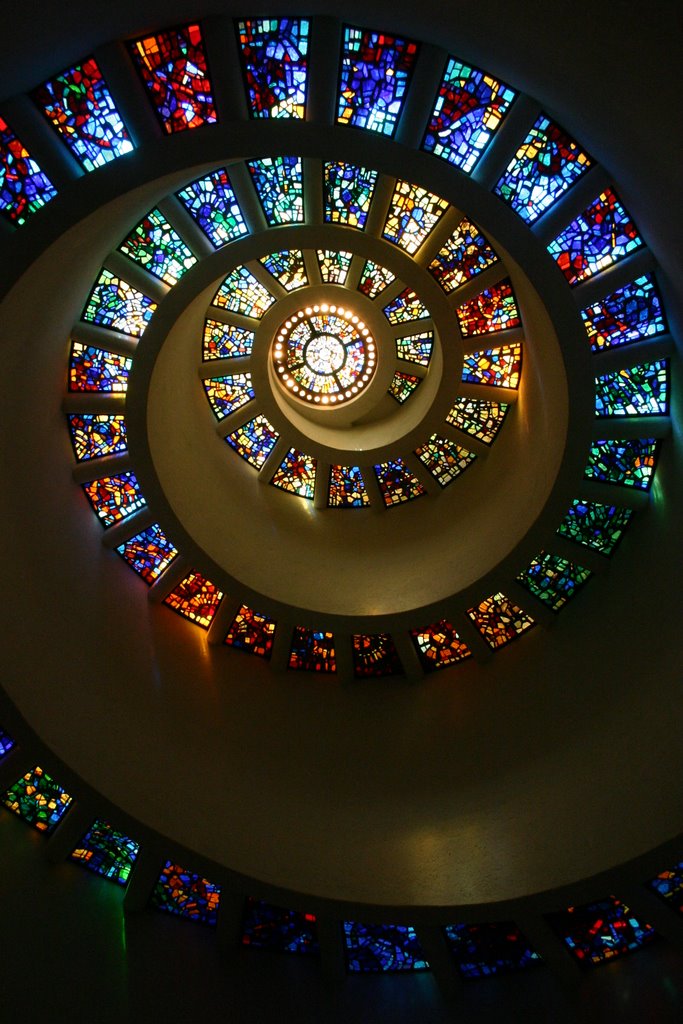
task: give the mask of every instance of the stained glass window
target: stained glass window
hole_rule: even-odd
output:
[[[259,261],[280,283],[288,291],[292,291],[309,284],[304,263],[303,253],[299,250],[284,250],[268,254]]]
[[[463,219],[456,230],[444,244],[427,268],[445,292],[451,292],[497,261],[497,255],[477,226],[467,219]]]
[[[531,947],[524,936],[513,922],[495,923],[491,922],[482,924],[459,924],[448,926],[444,929],[449,947],[462,977],[467,978],[480,978],[502,973],[515,972],[541,963],[541,958]]]
[[[214,247],[218,248],[248,233],[248,229],[245,223],[225,169],[220,169],[190,183],[176,194],[193,218],[209,239]]]
[[[242,605],[231,625],[225,638],[224,642],[229,645],[264,658],[270,658],[272,649],[276,625],[274,620],[253,610],[246,605]]]
[[[319,954],[319,947],[315,915],[278,907],[264,901],[247,898],[241,939],[242,945],[253,948],[301,954]]]
[[[188,247],[159,210],[155,208],[149,212],[127,237],[119,247],[119,251],[170,286],[174,286],[186,271],[195,264],[196,259]]]
[[[391,507],[414,499],[426,493],[424,488],[417,478],[408,468],[401,458],[375,465],[374,469],[386,507]]]
[[[75,849],[71,852],[71,859],[92,871],[123,886],[127,884],[131,870],[139,853],[139,843],[114,828],[106,821],[98,819],[93,824]]]
[[[596,378],[595,412],[597,417],[612,416],[663,415],[668,414],[668,379],[669,373],[668,360],[658,360],[653,362],[619,370]]]
[[[155,582],[177,556],[178,550],[166,535],[159,524],[155,523],[118,546],[116,550],[133,570],[149,585]]]
[[[547,920],[566,945],[574,957],[584,966],[594,966],[639,948],[646,942],[654,938],[656,933],[650,925],[640,923],[624,904],[611,896],[606,899],[579,907],[571,907],[566,910],[546,915]]]
[[[680,913],[683,913],[683,863],[679,863],[672,868],[661,872],[652,880],[648,884],[659,896]]]
[[[250,402],[254,397],[251,373],[242,373],[204,380],[203,383],[207,397],[214,413],[219,420]]]
[[[466,337],[479,335],[517,327],[521,324],[513,292],[509,280],[505,280],[496,285],[486,289],[477,296],[457,308],[456,312],[461,333]]]
[[[142,335],[157,308],[156,303],[123,280],[106,269],[102,269],[99,278],[90,295],[81,319],[138,338]]]
[[[324,168],[325,221],[335,223],[339,223],[362,230],[365,225],[373,195],[377,178],[377,171],[342,162],[325,162]]]
[[[305,111],[308,65],[307,58],[309,35],[309,23],[307,19],[283,18],[279,19],[251,19],[239,22],[238,30],[240,47],[246,80],[250,111],[254,117],[304,117]]]
[[[263,414],[259,414],[258,416],[244,424],[226,437],[227,443],[244,459],[259,471],[272,451],[279,437],[278,433]]]
[[[206,319],[204,328],[203,347],[203,359],[206,361],[215,359],[243,357],[251,354],[254,338],[254,332],[244,328],[227,324],[211,319]]]
[[[403,103],[418,48],[416,43],[377,32],[345,26],[343,38],[337,122],[377,132],[389,136],[393,134]]]
[[[402,337],[396,339],[396,350],[397,358],[424,366],[428,365],[431,357],[433,342],[433,333],[430,331],[419,334]]]
[[[561,557],[542,551],[541,554],[533,558],[523,573],[517,576],[517,580],[537,598],[551,607],[554,612],[558,612],[583,584],[587,582],[592,573],[578,564]]]
[[[0,210],[10,222],[18,226],[23,225],[29,216],[46,204],[57,195],[57,190],[1,116],[0,118]]]
[[[476,456],[454,442],[434,433],[425,444],[416,449],[415,453],[441,486],[444,487],[451,483],[475,460]]]
[[[526,222],[531,223],[557,200],[591,165],[591,160],[575,141],[545,115],[540,115],[494,189]]]
[[[124,415],[112,415],[80,413],[78,414],[69,414],[68,419],[71,438],[77,462],[127,451],[126,424]]]
[[[390,384],[388,392],[399,404],[402,404],[410,397],[421,382],[421,378],[414,375],[407,374],[400,372],[396,372]]]
[[[69,392],[92,392],[125,393],[127,389],[128,378],[132,363],[131,358],[73,341],[69,364]]]
[[[467,173],[471,172],[506,114],[516,94],[511,88],[482,71],[473,68],[451,56],[448,61],[436,100],[435,106],[423,143],[423,148],[457,166]]]
[[[392,325],[396,325],[422,319],[429,316],[429,311],[412,289],[406,288],[383,309],[384,314]]]
[[[56,129],[84,169],[90,171],[130,151],[134,148],[112,97],[95,60],[90,58],[65,70],[39,87],[33,94],[36,103]]]
[[[106,528],[128,517],[147,505],[136,477],[132,472],[125,472],[121,474],[102,478],[83,485],[85,494],[102,524]]]
[[[293,634],[289,660],[289,669],[329,673],[336,673],[336,665],[334,643],[334,637],[332,633],[313,630],[302,627],[295,627]]]
[[[338,508],[360,507],[367,506],[370,502],[360,468],[353,466],[331,465],[330,470],[330,478],[328,498],[328,506]]]
[[[150,94],[154,107],[166,132],[172,133],[216,122],[217,118],[200,26],[196,23],[143,37],[129,44],[129,48],[141,77]]]
[[[534,625],[534,620],[515,605],[504,594],[500,592],[487,598],[476,607],[468,609],[468,614],[476,627],[490,646],[495,649],[508,643]]]
[[[621,538],[633,515],[633,510],[603,503],[575,499],[568,511],[557,532],[573,541],[598,551],[607,556],[611,555]]]
[[[394,643],[390,634],[373,634],[375,635],[358,634],[352,635],[352,646],[354,674],[357,678],[380,677],[403,674],[402,665]]]
[[[227,277],[212,300],[213,304],[239,314],[255,319],[260,319],[275,300],[265,287],[253,275],[245,266],[238,266]]]
[[[326,249],[324,250],[317,250],[317,255],[322,281],[325,283],[345,285],[353,254],[349,252]]]
[[[314,494],[316,467],[316,460],[292,447],[288,452],[274,476],[272,480],[273,485],[289,492],[308,499],[313,499]]]
[[[186,618],[204,628],[208,628],[218,608],[223,597],[222,592],[199,572],[193,571],[187,575],[165,599],[164,604]]]
[[[382,236],[412,255],[417,252],[448,207],[449,203],[423,188],[400,179],[395,186]]]
[[[301,158],[293,156],[280,156],[272,158],[265,158],[248,162],[248,167],[268,224],[272,226],[280,224],[299,223],[303,222],[304,211],[303,206],[303,171]]]
[[[471,656],[471,652],[467,646],[462,640],[453,625],[448,620],[443,619],[423,630],[411,630],[411,637],[416,648],[421,665],[425,672],[432,672],[462,661]]]
[[[502,425],[509,408],[508,404],[492,402],[484,400],[459,397],[455,402],[447,417],[447,423],[471,435],[486,444],[491,445]]]
[[[626,344],[667,331],[661,299],[651,275],[643,275],[585,309],[581,313],[592,349],[597,351]]]
[[[395,275],[389,270],[383,267],[371,260],[367,260],[363,269],[359,283],[358,289],[369,298],[373,299],[390,284],[395,280]]]
[[[422,950],[413,927],[400,925],[367,925],[349,921],[344,921],[343,926],[348,971],[355,972],[418,971],[430,969]]]
[[[633,221],[616,196],[612,189],[608,188],[578,217],[567,226],[548,247],[548,251],[554,258],[570,284],[574,285],[610,266],[643,244]]]
[[[72,798],[42,767],[36,766],[16,782],[3,796],[4,805],[38,830],[45,832],[51,831],[61,819],[71,804]]]
[[[220,887],[199,875],[189,871],[171,861],[167,861],[153,891],[150,901],[153,906],[161,910],[198,922],[210,925],[216,925],[220,901]]]
[[[466,355],[463,364],[462,378],[463,382],[514,389],[518,388],[521,374],[522,353],[520,344],[515,343]]]
[[[658,450],[656,439],[633,439],[631,440],[598,440],[593,442],[585,474],[586,478],[643,490],[648,490],[651,484]]]
[[[15,745],[14,739],[0,726],[0,759],[5,757]]]

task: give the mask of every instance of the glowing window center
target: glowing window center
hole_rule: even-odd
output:
[[[305,363],[315,372],[322,375],[329,375],[341,369],[347,356],[343,345],[339,339],[332,335],[324,334],[313,338],[307,343],[305,353]]]

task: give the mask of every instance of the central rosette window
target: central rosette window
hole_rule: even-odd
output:
[[[369,329],[358,316],[342,307],[323,304],[308,307],[297,312],[285,321],[277,335],[273,348],[273,362],[277,376],[284,388],[303,401],[324,405],[338,405],[356,397],[372,378],[376,365],[376,346]]]

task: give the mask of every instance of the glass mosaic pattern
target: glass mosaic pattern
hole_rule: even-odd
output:
[[[624,904],[613,897],[579,907],[571,907],[566,910],[546,915],[547,920],[575,958],[585,967],[595,966],[637,949],[655,937],[656,933],[650,925],[640,923]]]
[[[613,416],[668,415],[668,383],[669,371],[668,360],[659,360],[595,377],[595,413],[597,417]]]
[[[35,102],[59,134],[81,166],[87,171],[91,171],[129,152],[134,148],[111,94],[95,60],[91,57],[65,70],[46,82],[32,93]]]
[[[429,966],[417,938],[414,928],[410,926],[394,925],[369,925],[348,921],[344,921],[343,929],[346,951],[347,968],[351,972],[391,972],[428,970]]]
[[[288,667],[293,670],[308,671],[324,673],[336,673],[336,664],[334,642],[334,637],[332,633],[313,630],[302,627],[295,627],[293,634]]]
[[[377,171],[342,162],[325,162],[323,167],[324,179],[324,213],[326,222],[342,224],[362,230],[365,226],[377,179]]]
[[[219,420],[249,403],[254,397],[251,373],[242,373],[203,380],[205,392],[214,413]]]
[[[496,649],[505,645],[530,628],[534,625],[534,620],[515,605],[503,594],[499,592],[483,600],[477,607],[468,609],[468,614],[475,626],[482,635],[491,648]]]
[[[476,438],[486,444],[491,444],[502,426],[509,407],[507,404],[478,399],[471,399],[459,397],[455,402],[447,417],[447,422],[451,425]]]
[[[242,327],[227,324],[209,318],[205,320],[202,355],[204,361],[225,358],[245,357],[251,354],[254,340],[254,332]]]
[[[407,323],[429,317],[429,311],[412,289],[406,288],[383,309],[384,314],[392,325]]]
[[[126,424],[124,415],[112,415],[80,413],[68,415],[69,430],[76,458],[78,462],[124,452],[127,450]]]
[[[516,579],[533,595],[551,608],[554,612],[558,612],[576,592],[579,588],[587,582],[592,574],[589,570],[576,563],[551,553],[541,552],[538,556],[534,557],[524,571]]]
[[[449,206],[446,201],[423,188],[400,179],[395,186],[383,232],[383,237],[413,255],[423,244]]]
[[[651,274],[645,274],[581,311],[589,341],[594,352],[626,344],[663,333],[667,328],[660,296]]]
[[[97,819],[71,854],[71,859],[97,874],[122,886],[126,885],[140,848],[138,843],[102,819]]]
[[[468,173],[472,171],[506,114],[517,93],[511,88],[484,72],[474,68],[451,56],[448,61],[442,82],[439,88],[433,113],[424,138],[423,148]]]
[[[304,218],[303,197],[303,171],[301,158],[294,156],[279,156],[251,161],[247,163],[255,188],[267,222],[271,227],[280,224],[302,223]]]
[[[49,833],[56,826],[68,809],[73,799],[41,766],[35,766],[32,770],[28,771],[12,786],[4,793],[3,802],[7,808],[40,831]]]
[[[293,291],[308,284],[308,281],[302,250],[283,250],[278,252],[270,253],[259,261],[279,282],[286,291]]]
[[[178,550],[166,535],[158,523],[154,523],[117,547],[117,551],[131,568],[144,580],[147,585],[152,585],[168,567],[178,554]]]
[[[370,502],[360,468],[356,466],[349,466],[331,465],[330,470],[330,477],[328,497],[328,507],[335,508],[354,508],[368,506]]]
[[[191,571],[165,599],[163,603],[177,613],[203,628],[208,629],[224,595],[216,586],[197,571]]]
[[[412,335],[401,337],[396,339],[396,352],[397,358],[424,366],[428,365],[431,357],[433,342],[433,333],[430,331],[416,335]]]
[[[634,223],[612,189],[608,188],[578,217],[567,226],[547,248],[571,285],[577,284],[612,265],[643,244]]]
[[[448,944],[460,974],[464,978],[479,978],[522,970],[541,964],[541,958],[531,947],[524,936],[513,922],[491,923],[480,924],[458,924],[447,926],[444,930]]]
[[[0,117],[0,211],[9,222],[17,226],[23,225],[31,214],[37,211],[57,195],[57,190],[2,117]]]
[[[465,660],[471,656],[471,652],[459,635],[453,625],[447,620],[443,619],[422,630],[411,630],[410,634],[418,654],[420,664],[425,672],[433,672]]]
[[[325,249],[326,250],[317,250],[317,257],[322,281],[326,283],[344,285],[346,282],[353,254],[349,252]]]
[[[359,283],[358,290],[372,300],[390,284],[395,280],[395,275],[389,270],[383,267],[371,260],[367,260],[363,269]]]
[[[343,35],[337,119],[339,123],[377,132],[389,136],[393,134],[403,103],[410,76],[418,50],[417,44],[411,41],[368,30],[346,26]]]
[[[207,925],[216,925],[220,901],[220,887],[197,874],[189,871],[171,861],[167,861],[156,884],[150,899],[152,906],[169,913]]]
[[[227,442],[237,454],[255,468],[260,470],[271,453],[279,437],[278,433],[263,413],[244,424],[226,437]]]
[[[315,915],[279,907],[261,900],[248,898],[246,902],[241,939],[242,945],[252,948],[299,954],[319,954],[319,947]]]
[[[514,389],[518,388],[521,375],[522,353],[520,344],[516,343],[465,355],[462,374],[462,382]]]
[[[648,491],[652,481],[658,449],[657,440],[647,438],[628,440],[597,440],[593,442],[584,478]]]
[[[270,658],[276,626],[275,620],[257,612],[246,605],[242,605],[235,617],[226,635],[224,643],[264,658]]]
[[[314,495],[316,468],[316,460],[292,447],[288,452],[271,481],[274,486],[304,498],[312,500]]]
[[[83,485],[84,492],[102,525],[107,528],[121,521],[147,505],[134,472],[125,472],[121,474],[101,478]]]
[[[679,913],[683,913],[683,863],[679,863],[672,868],[662,871],[652,880],[648,884],[665,902]]]
[[[456,309],[461,334],[465,337],[481,335],[520,326],[520,319],[510,281],[505,280],[489,288]]]
[[[85,322],[90,322],[138,338],[142,336],[156,309],[156,303],[111,272],[103,268],[86,304],[82,317]]]
[[[15,740],[0,726],[0,759],[4,758],[15,746]]]
[[[159,118],[166,132],[170,134],[216,122],[217,117],[200,26],[195,23],[143,37],[129,44],[129,50]]]
[[[303,118],[305,114],[308,66],[307,59],[309,36],[309,20],[301,18],[265,19],[247,19],[238,23],[238,37],[246,83],[249,109],[253,117],[290,117]]]
[[[404,674],[402,665],[394,643],[390,634],[373,634],[375,635],[358,634],[352,635],[352,649],[354,676],[358,678],[380,677]]]
[[[229,311],[259,320],[275,300],[265,287],[253,275],[246,266],[238,266],[228,275],[212,300],[213,304]]]
[[[599,502],[574,499],[557,531],[561,535],[579,544],[597,551],[606,556],[611,555],[619,542],[633,515],[633,510]]]
[[[421,377],[400,372],[396,372],[390,384],[388,394],[400,404],[403,404],[410,397],[421,382]]]
[[[89,345],[85,345],[77,341],[73,341],[69,363],[69,392],[80,392],[126,393],[128,378],[132,363],[132,358],[117,354]]]
[[[374,469],[383,499],[386,506],[390,507],[404,503],[419,497],[426,493],[424,488],[417,478],[409,469],[401,458],[375,465]]]
[[[159,210],[155,208],[149,212],[131,232],[119,247],[119,251],[170,286],[174,286],[186,271],[196,263],[195,256]]]
[[[422,462],[442,487],[446,487],[451,483],[475,460],[476,455],[450,440],[433,433],[425,444],[416,449],[415,453]]]
[[[460,286],[497,261],[497,255],[477,226],[467,219],[463,219],[458,227],[442,247],[428,266],[430,272],[445,292],[449,293]]]
[[[592,165],[590,158],[567,133],[542,113],[537,120],[494,189],[527,223],[531,223],[558,200],[561,195]]]
[[[189,213],[209,239],[214,248],[218,248],[247,234],[248,230],[241,213],[226,170],[220,169],[190,183],[176,194]]]

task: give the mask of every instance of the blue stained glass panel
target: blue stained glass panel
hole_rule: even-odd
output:
[[[221,169],[190,183],[176,194],[190,214],[210,240],[215,249],[248,234],[248,230],[239,207],[226,170]]]
[[[138,338],[143,334],[157,307],[153,301],[123,280],[106,269],[102,269],[99,278],[90,295],[82,316],[83,320]]]
[[[196,263],[196,259],[188,247],[159,210],[155,208],[148,213],[119,246],[119,251],[170,286],[174,286],[186,271]]]
[[[663,333],[667,328],[660,296],[651,275],[645,274],[580,312],[593,352],[626,344]]]
[[[324,190],[325,218],[327,222],[344,224],[362,230],[365,226],[377,179],[377,171],[342,162],[325,162],[324,167]]]
[[[305,112],[308,66],[309,21],[304,18],[250,19],[238,22],[238,36],[247,88],[248,104],[253,117],[289,117],[304,118]]]
[[[597,440],[592,443],[589,459],[585,472],[585,477],[607,483],[649,491],[652,481],[658,449],[658,442],[653,438],[625,440]]]
[[[492,923],[480,924],[459,924],[448,926],[444,929],[448,944],[460,974],[465,978],[477,978],[522,970],[541,964],[541,958],[531,947],[519,929],[512,922]]]
[[[15,746],[15,740],[0,726],[0,759],[4,758]]]
[[[76,848],[71,852],[71,859],[92,871],[122,886],[126,885],[140,849],[139,843],[114,828],[106,821],[98,819],[93,824]]]
[[[166,535],[159,524],[155,523],[123,543],[116,549],[130,567],[149,585],[155,582],[177,556],[178,550]]]
[[[660,360],[643,364],[596,377],[595,413],[597,417],[616,416],[659,415],[668,415],[669,385],[669,371],[668,360]]]
[[[345,26],[343,36],[337,122],[392,136],[400,113],[418,48],[414,42],[373,31]]]
[[[570,284],[574,285],[600,272],[642,246],[643,242],[632,219],[611,188],[607,188],[585,211],[565,228],[547,248]]]
[[[319,954],[319,947],[315,915],[274,906],[266,901],[248,898],[246,902],[241,941],[242,945],[252,948],[299,954]]]
[[[347,967],[350,972],[392,972],[429,970],[429,965],[421,948],[414,927],[399,925],[367,925],[349,921],[344,921],[343,930],[346,949]]]
[[[278,156],[248,162],[248,167],[260,202],[268,224],[272,226],[280,224],[299,223],[303,222],[303,171],[301,158],[293,156]]]
[[[23,225],[29,216],[47,203],[57,195],[57,190],[2,117],[0,117],[0,210],[9,221],[18,226]]]

